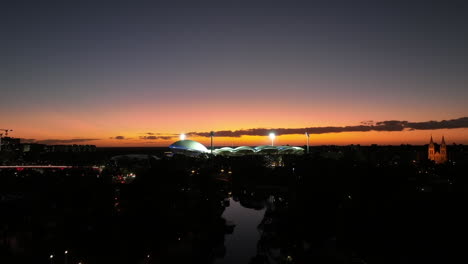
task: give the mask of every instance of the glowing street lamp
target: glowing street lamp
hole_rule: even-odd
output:
[[[182,133],[181,135],[180,133],[180,140],[185,140],[186,139],[186,135]]]
[[[274,146],[274,140],[276,136],[275,137],[275,133],[271,132],[269,135],[269,137],[271,140],[272,141],[271,146]]]

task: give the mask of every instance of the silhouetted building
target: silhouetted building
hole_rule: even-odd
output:
[[[30,152],[39,153],[44,151],[46,146],[47,145],[35,143],[24,143],[26,144],[22,144],[23,149],[22,147],[23,152]]]
[[[447,148],[444,138],[442,136],[442,140],[440,145],[434,143],[432,137],[431,135],[431,137],[428,149],[428,159],[433,161],[438,164],[444,163],[448,161]]]
[[[3,151],[14,151],[19,150],[20,146],[20,140],[19,138],[3,137],[2,137],[0,141],[0,150]]]
[[[190,156],[199,156],[204,154],[211,153],[216,156],[233,156],[256,155],[291,154],[298,155],[304,154],[304,149],[300,147],[291,146],[287,145],[283,146],[276,146],[266,145],[254,147],[245,146],[241,146],[234,148],[228,147],[224,147],[210,151],[202,144],[196,141],[190,140],[181,140],[176,142],[169,146],[173,154],[182,154]]]
[[[96,146],[94,145],[47,145],[45,148],[46,152],[95,152],[96,150]]]

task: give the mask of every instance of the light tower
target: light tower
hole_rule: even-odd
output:
[[[309,142],[310,134],[307,132],[305,132],[306,140],[307,140],[307,144],[306,153],[309,154]]]
[[[211,144],[210,152],[212,155],[213,151],[213,145],[214,131],[212,131],[210,132]]]
[[[186,139],[186,135],[184,133],[180,134],[180,138],[179,136],[180,140],[185,140]]]
[[[271,146],[274,146],[274,140],[276,136],[275,133],[271,132],[270,134],[269,132],[269,139],[270,137],[272,144],[271,142]]]

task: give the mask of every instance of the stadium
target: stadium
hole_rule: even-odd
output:
[[[225,156],[233,156],[256,155],[299,155],[304,154],[304,149],[300,147],[292,146],[279,146],[265,145],[254,147],[245,146],[241,146],[233,148],[229,147],[216,148],[211,151],[205,146],[197,141],[189,140],[180,140],[168,146],[173,154],[181,154],[189,156],[198,156],[208,154],[218,155]]]

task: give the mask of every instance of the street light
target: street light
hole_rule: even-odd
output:
[[[181,135],[180,133],[180,140],[185,140],[186,139],[186,135],[182,133]]]
[[[274,146],[274,140],[276,136],[275,137],[275,133],[271,132],[269,135],[269,137],[271,140],[272,141],[271,146]]]

